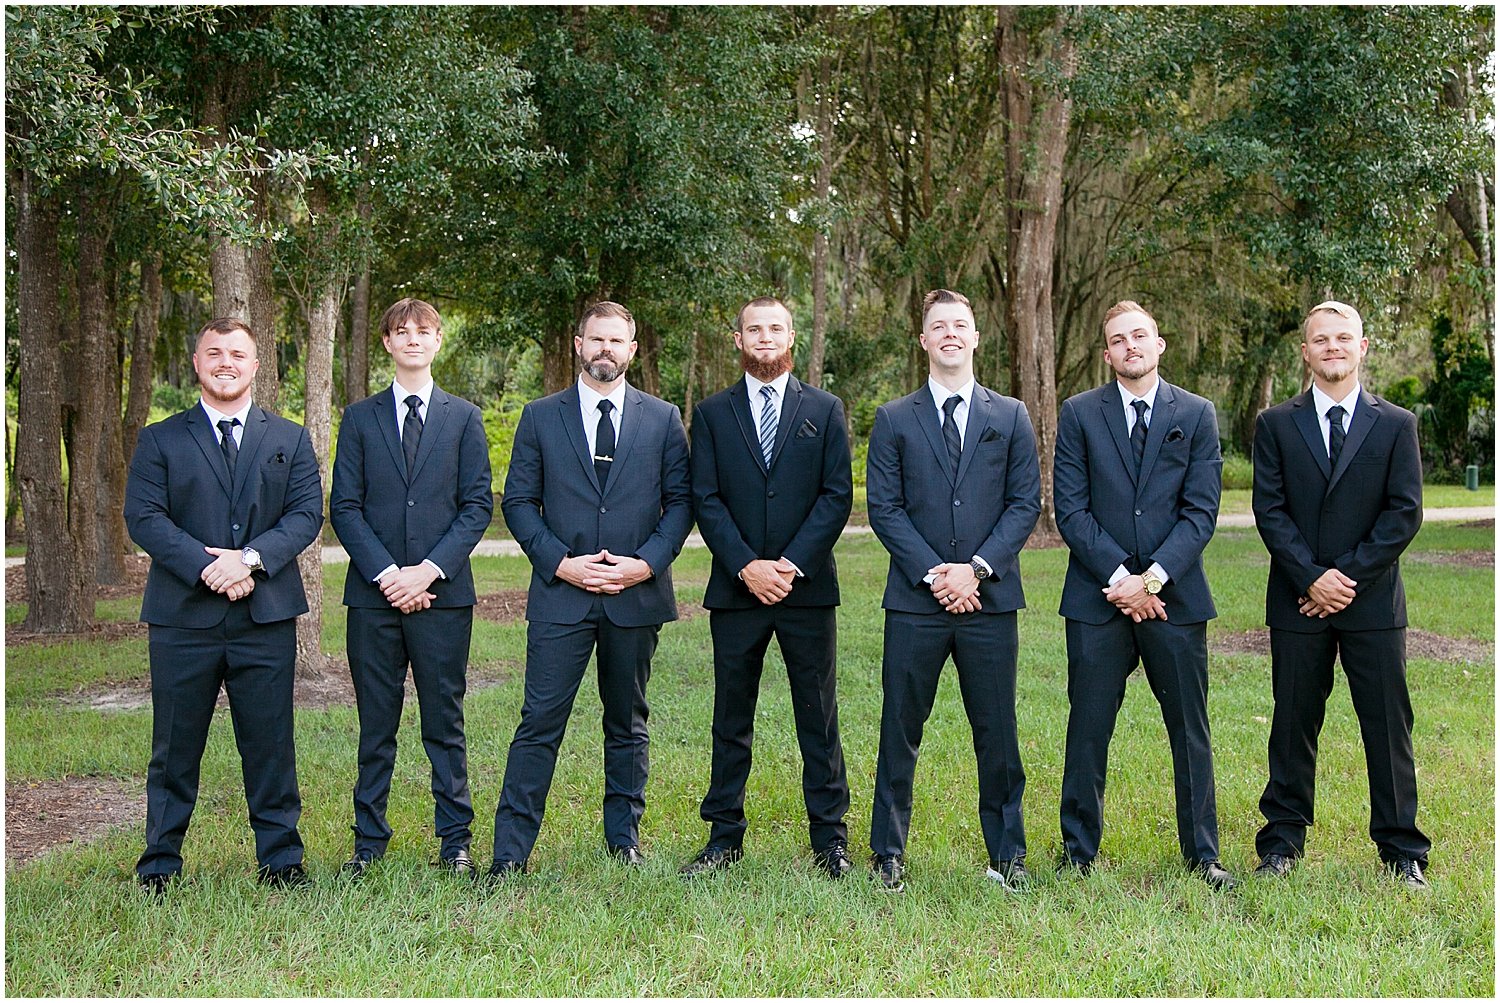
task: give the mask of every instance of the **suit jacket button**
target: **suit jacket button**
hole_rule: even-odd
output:
[[[1137,508],[1134,512],[1135,516],[1139,517],[1143,515],[1143,511]]]
[[[414,500],[408,500],[407,504],[409,508],[410,507],[414,507]]]
[[[949,541],[949,547],[956,547],[957,543],[956,539]]]
[[[602,514],[606,514],[608,510],[606,506],[600,506],[599,511]]]
[[[772,491],[768,491],[767,496],[769,498],[773,498],[776,496],[776,492],[773,489]]]
[[[232,531],[239,531],[241,528],[241,524],[236,523],[232,525]]]
[[[960,507],[962,503],[961,500],[955,499],[953,503],[953,507]]]

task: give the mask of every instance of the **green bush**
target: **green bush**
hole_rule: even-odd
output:
[[[1252,488],[1253,469],[1251,460],[1247,457],[1233,453],[1225,453],[1223,457],[1222,480],[1222,488],[1227,489],[1248,489]]]

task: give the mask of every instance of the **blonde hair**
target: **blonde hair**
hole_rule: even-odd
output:
[[[1121,300],[1109,308],[1104,315],[1103,326],[1106,330],[1112,320],[1126,313],[1135,312],[1141,313],[1149,319],[1153,329],[1159,337],[1159,328],[1153,315],[1134,300]]]
[[[1320,313],[1332,313],[1352,322],[1356,333],[1359,337],[1363,337],[1363,324],[1361,314],[1353,307],[1337,300],[1329,300],[1318,304],[1310,309],[1302,324],[1302,341],[1306,342],[1308,334],[1309,325],[1314,316]]]
[[[930,291],[924,296],[922,310],[922,323],[925,330],[926,318],[933,307],[940,304],[958,303],[967,308],[972,316],[973,309],[969,299],[960,293],[945,289],[936,289]]]

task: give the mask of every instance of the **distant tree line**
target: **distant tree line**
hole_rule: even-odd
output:
[[[1295,330],[1307,304],[1334,295],[1362,308],[1372,337],[1371,384],[1425,413],[1428,461],[1440,477],[1477,462],[1493,477],[1493,9],[1488,7],[193,7],[6,7],[8,529],[28,542],[28,630],[75,631],[91,620],[95,585],[121,580],[128,543],[120,514],[127,460],[153,405],[194,401],[190,336],[211,315],[242,316],[263,336],[256,401],[305,420],[324,468],[339,409],[372,389],[371,315],[402,294],[433,300],[455,333],[438,368],[461,391],[508,408],[572,379],[571,328],[587,304],[613,297],[636,312],[641,352],[634,382],[687,406],[735,376],[726,335],[743,300],[770,292],[790,301],[798,327],[798,373],[844,397],[858,438],[878,403],[917,384],[925,371],[913,337],[927,288],[957,287],[977,305],[981,380],[1026,402],[1040,439],[1047,510],[1038,532],[1051,531],[1050,462],[1058,401],[1105,378],[1097,332],[1104,307],[1126,295],[1149,304],[1169,341],[1166,376],[1217,401],[1226,450],[1246,455],[1255,413],[1303,385]],[[319,616],[303,617],[300,656],[316,659]]]

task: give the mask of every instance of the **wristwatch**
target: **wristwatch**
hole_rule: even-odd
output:
[[[1141,575],[1142,580],[1146,591],[1149,595],[1156,595],[1160,593],[1164,584],[1155,574],[1148,570]]]
[[[970,565],[976,578],[981,581],[991,576],[991,569],[983,562],[976,558],[971,559]]]
[[[253,548],[249,547],[245,547],[242,551],[242,563],[252,571],[264,571],[265,569],[259,552]]]

